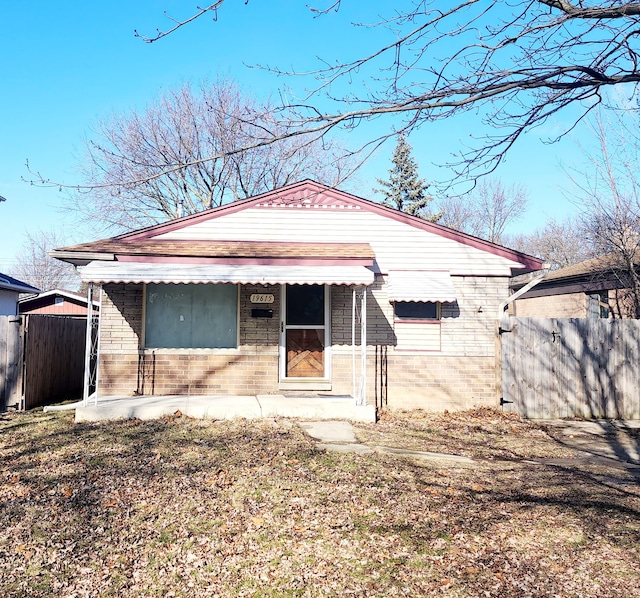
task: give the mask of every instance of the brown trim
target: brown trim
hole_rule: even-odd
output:
[[[226,258],[220,257],[216,258],[198,257],[172,256],[126,255],[116,255],[117,261],[131,263],[204,264],[243,265],[266,265],[289,266],[359,266],[372,267],[374,260],[369,258],[261,258],[230,257]]]

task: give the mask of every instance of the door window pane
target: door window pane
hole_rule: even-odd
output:
[[[324,286],[320,285],[287,285],[286,290],[286,321],[287,325],[307,325],[324,326]]]

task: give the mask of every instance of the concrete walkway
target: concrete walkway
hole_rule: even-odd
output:
[[[134,419],[149,420],[171,415],[177,412],[192,418],[225,419],[257,419],[269,417],[284,417],[319,420],[338,419],[367,422],[376,422],[375,406],[371,405],[357,406],[353,397],[309,396],[284,397],[284,395],[210,396],[195,396],[174,395],[168,396],[112,397],[99,398],[96,406],[91,400],[87,406],[75,406],[75,422],[90,422],[120,419]]]
[[[640,440],[638,433],[640,426],[640,420],[534,420],[540,424],[546,426],[561,444],[579,451],[583,461],[595,464],[610,465],[615,461],[628,469],[640,469]]]
[[[359,442],[350,423],[346,421],[312,421],[299,423],[300,427],[311,437],[319,441],[318,446],[326,450],[335,452],[368,454],[373,453],[390,454],[414,459],[447,461],[454,463],[475,463],[472,459],[463,456],[417,451],[376,445],[370,446]]]

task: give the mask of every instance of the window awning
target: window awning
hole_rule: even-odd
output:
[[[343,266],[327,265],[323,266],[237,265],[165,263],[120,262],[116,261],[104,262],[94,261],[83,267],[80,272],[82,281],[98,283],[181,283],[200,284],[204,283],[259,284],[330,284],[353,285],[371,285],[374,280],[374,273],[365,266]]]
[[[455,302],[457,298],[455,289],[449,271],[444,271],[393,270],[388,273],[388,293],[390,302]]]

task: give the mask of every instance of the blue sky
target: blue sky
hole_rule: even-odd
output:
[[[48,178],[70,184],[78,181],[76,170],[84,138],[91,135],[91,126],[96,119],[135,108],[141,109],[165,89],[222,75],[235,77],[246,91],[257,96],[275,95],[283,81],[259,69],[247,68],[246,64],[264,64],[301,70],[317,67],[317,56],[329,59],[355,56],[380,41],[367,30],[354,29],[349,24],[368,3],[344,3],[340,13],[314,20],[303,2],[291,0],[250,1],[227,0],[216,23],[206,16],[155,44],[146,44],[133,36],[134,29],[150,34],[170,25],[162,10],[177,17],[187,16],[197,2],[174,0],[113,0],[107,3],[31,1],[1,3],[0,20],[3,27],[0,45],[0,193],[8,200],[0,204],[0,271],[10,268],[28,230],[63,228],[70,243],[88,240],[69,214],[61,213],[62,195],[57,189],[43,189],[21,181],[29,176],[24,162]],[[495,174],[505,183],[521,182],[529,191],[533,208],[513,232],[533,230],[550,217],[566,217],[574,208],[560,189],[566,178],[559,164],[560,155],[569,165],[580,156],[570,139],[555,145],[543,145],[538,138],[552,135],[563,122],[553,122],[523,139]],[[468,140],[475,128],[472,115],[462,119],[419,129],[409,137],[422,176],[430,180],[442,178],[443,171],[432,164],[448,161],[447,149]],[[385,178],[394,143],[390,141],[361,171],[354,192],[368,197],[377,177]],[[372,131],[356,130],[347,141],[362,139]],[[381,14],[387,9],[387,3],[379,2]]]

